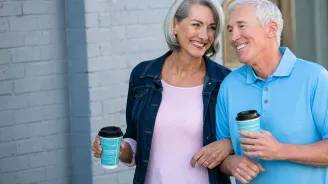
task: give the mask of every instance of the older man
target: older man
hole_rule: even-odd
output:
[[[288,48],[279,48],[283,22],[281,12],[274,4],[266,0],[235,0],[228,9],[228,22],[227,29],[230,34],[230,43],[236,51],[240,61],[245,65],[229,74],[224,80],[219,92],[217,108],[217,139],[231,138],[234,147],[235,155],[228,157],[221,165],[221,169],[224,173],[232,175],[242,183],[263,184],[328,184],[328,72],[320,65],[297,58]],[[252,109],[257,110],[261,115],[261,125],[262,131],[258,133],[238,131],[237,123],[235,119],[238,112]]]

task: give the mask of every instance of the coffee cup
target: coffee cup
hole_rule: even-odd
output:
[[[255,132],[259,132],[261,131],[260,124],[260,114],[255,110],[246,110],[248,111],[243,111],[238,113],[236,118],[237,124],[238,122],[238,127],[239,131],[246,131]]]
[[[101,162],[102,166],[106,169],[113,169],[117,168],[119,159],[120,151],[120,145],[122,140],[123,134],[120,128],[115,126],[106,126],[108,127],[103,127],[99,132],[98,134],[100,139],[101,147],[102,147]]]

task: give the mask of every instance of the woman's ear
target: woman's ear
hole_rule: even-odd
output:
[[[179,28],[178,22],[176,18],[174,18],[173,27],[173,34],[176,35],[177,34],[178,26]]]

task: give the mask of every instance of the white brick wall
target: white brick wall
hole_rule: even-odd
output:
[[[165,16],[173,0],[87,0],[83,1],[69,0],[0,0],[0,151],[0,183],[10,184],[15,183],[62,184],[74,183],[79,184],[100,184],[104,183],[119,184],[128,184],[132,183],[134,168],[128,168],[120,164],[119,168],[114,170],[104,170],[101,166],[99,159],[94,159],[89,147],[100,128],[110,125],[116,125],[125,130],[125,107],[129,76],[132,69],[139,62],[157,57],[165,53],[167,49],[162,29]]]
[[[86,0],[86,38],[88,45],[88,68],[81,68],[80,72],[87,70],[91,72],[89,76],[89,89],[90,111],[91,133],[92,131],[91,142],[101,127],[111,125],[119,126],[125,131],[125,107],[129,76],[132,69],[136,64],[144,60],[155,58],[165,53],[167,49],[162,29],[164,19],[172,0],[141,0],[137,1],[133,0],[120,1],[108,0]],[[134,171],[121,164],[118,169],[112,170],[104,170],[101,166],[99,159],[92,158],[92,171],[93,177],[92,182],[95,184],[107,183],[116,184],[131,184],[132,182]]]
[[[70,129],[68,101],[68,64],[66,60],[66,44],[64,28],[65,0],[16,0],[0,0],[0,184],[14,184],[18,183],[25,184],[34,183],[53,184],[57,183],[70,184],[72,175],[71,169],[70,140]]]

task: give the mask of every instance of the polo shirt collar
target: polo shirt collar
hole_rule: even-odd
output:
[[[293,69],[297,58],[296,57],[287,47],[280,47],[279,50],[282,55],[282,58],[277,68],[273,74],[272,75],[272,76],[281,77],[289,76]],[[247,78],[247,83],[250,84],[255,83],[255,81],[260,79],[260,78],[256,76],[255,72],[253,71],[252,67],[248,66],[246,66]]]

